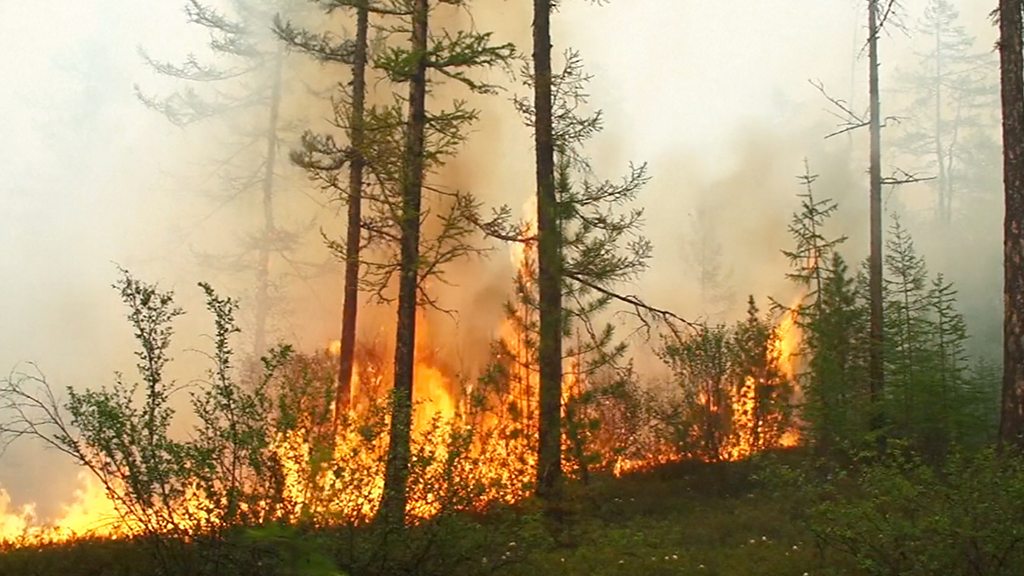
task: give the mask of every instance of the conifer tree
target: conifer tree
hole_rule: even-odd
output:
[[[356,25],[355,37],[339,41],[331,32],[317,33],[295,27],[278,19],[275,27],[278,34],[288,45],[298,49],[322,63],[342,63],[350,69],[350,83],[338,82],[337,96],[333,99],[334,125],[343,128],[348,140],[348,146],[339,147],[331,136],[308,131],[303,135],[301,148],[292,154],[292,160],[330,191],[338,195],[347,207],[346,234],[344,243],[331,241],[327,244],[345,263],[337,385],[335,393],[334,428],[338,428],[341,418],[349,408],[351,401],[359,286],[363,223],[363,206],[367,119],[366,107],[369,46],[370,14],[381,11],[367,0],[335,0],[323,6],[328,16],[340,9],[347,8],[355,13]],[[347,166],[348,178],[343,187],[338,172]]]
[[[927,43],[927,49],[920,54],[917,65],[901,74],[902,82],[914,93],[901,129],[902,135],[893,144],[918,160],[917,168],[935,176],[928,184],[936,189],[935,218],[941,225],[948,227],[953,218],[955,197],[970,191],[968,180],[964,175],[978,138],[988,138],[987,133],[992,127],[986,113],[994,94],[994,63],[989,53],[974,51],[974,39],[959,22],[959,12],[951,0],[930,0],[915,30]]]
[[[426,0],[390,0],[390,13],[400,21],[389,29],[409,32],[407,45],[389,45],[375,57],[375,63],[392,81],[407,85],[409,95],[404,99],[405,113],[400,112],[397,104],[380,117],[401,118],[401,159],[397,173],[384,163],[371,162],[383,189],[377,202],[370,201],[380,215],[369,224],[371,232],[391,253],[380,264],[368,264],[368,271],[376,276],[377,294],[381,295],[394,277],[398,283],[396,337],[389,440],[383,495],[377,518],[386,526],[397,527],[404,524],[409,470],[417,305],[437,303],[427,289],[425,279],[439,275],[447,264],[475,250],[468,238],[474,229],[478,204],[467,192],[448,193],[448,210],[437,214],[438,232],[429,238],[421,238],[421,227],[431,208],[422,201],[426,172],[444,162],[464,140],[466,128],[478,115],[459,101],[449,110],[428,110],[426,96],[434,74],[456,82],[477,93],[493,92],[491,85],[473,80],[466,72],[479,68],[505,64],[515,53],[511,45],[492,45],[489,33],[431,29],[431,12],[445,2]]]
[[[889,336],[886,347],[886,367],[888,386],[888,414],[895,432],[908,438],[919,438],[923,421],[919,416],[930,397],[931,358],[929,344],[933,328],[928,313],[928,276],[923,258],[917,254],[912,240],[898,218],[894,218],[890,231],[891,237],[887,243],[886,265],[890,272],[886,279],[886,330]]]
[[[842,255],[836,252],[831,255],[830,271],[823,285],[817,312],[811,321],[800,321],[804,334],[802,349],[808,361],[808,372],[800,378],[804,398],[800,417],[806,421],[815,448],[823,453],[858,442],[868,430],[869,392],[867,385],[867,324],[868,318],[863,289],[858,286],[865,281],[852,278]]]
[[[999,440],[1001,445],[1024,448],[1024,41],[1022,37],[1022,0],[1000,0],[998,9],[999,23],[999,48],[1001,68],[1001,91],[1005,220],[1004,225],[1004,306],[1002,399]]]
[[[266,351],[271,310],[273,306],[275,283],[271,270],[273,260],[278,259],[290,267],[296,264],[288,258],[299,239],[299,233],[281,228],[274,200],[280,190],[280,145],[286,122],[281,116],[286,80],[286,54],[270,31],[274,16],[280,12],[293,13],[300,9],[299,0],[276,0],[268,4],[249,0],[232,0],[229,13],[197,0],[187,0],[185,10],[188,21],[210,32],[211,62],[205,62],[191,53],[182,64],[156,60],[143,51],[143,57],[157,73],[184,81],[185,88],[162,97],[150,96],[136,86],[136,93],[145,105],[163,114],[175,125],[185,126],[213,119],[229,121],[244,143],[226,154],[227,180],[232,189],[225,196],[228,201],[257,187],[263,216],[260,229],[240,254],[224,258],[207,258],[210,264],[227,267],[230,271],[255,270],[253,353],[257,358]],[[256,158],[251,157],[246,149],[254,145],[262,149]],[[257,126],[254,133],[238,126]],[[241,157],[241,166],[232,166]]]

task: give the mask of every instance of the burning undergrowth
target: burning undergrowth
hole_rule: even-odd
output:
[[[80,491],[62,516],[41,523],[30,506],[11,510],[5,493],[0,501],[0,539],[8,546],[32,545],[88,537],[172,536],[181,541],[218,536],[237,527],[279,522],[315,526],[362,525],[372,522],[382,497],[389,421],[389,384],[392,378],[386,350],[376,346],[359,348],[349,410],[335,415],[336,344],[310,356],[281,347],[266,356],[259,367],[236,368],[231,347],[235,303],[204,287],[215,324],[213,367],[205,383],[190,390],[191,414],[175,414],[170,397],[181,389],[163,376],[173,319],[182,312],[174,307],[172,295],[125,275],[118,285],[139,342],[138,384],[118,379],[113,387],[81,392],[68,388],[66,402],[60,402],[42,375],[23,375],[7,381],[4,392],[5,432],[48,442],[84,467]],[[613,362],[596,347],[579,342],[566,350],[563,393],[563,454],[568,475],[585,483],[594,474],[621,474],[679,459],[737,460],[762,450],[796,443],[791,410],[794,374],[790,359],[799,336],[788,313],[777,328],[755,312],[735,329],[710,329],[665,345],[664,355],[676,378],[668,394],[658,394],[641,385],[630,364]],[[486,371],[473,381],[453,379],[431,351],[427,329],[419,334],[415,375],[415,411],[409,482],[409,517],[413,522],[463,511],[485,511],[491,506],[518,502],[532,494],[536,468],[538,374],[536,360],[534,308],[510,304]],[[529,285],[529,250],[517,255],[521,289]],[[172,421],[184,417],[195,423],[186,435],[172,434]],[[718,359],[715,342],[728,353]]]

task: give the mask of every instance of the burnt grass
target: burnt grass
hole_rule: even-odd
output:
[[[589,486],[569,486],[563,508],[545,513],[535,501],[472,515],[447,515],[398,534],[367,528],[336,527],[328,529],[274,526],[240,529],[216,540],[183,542],[168,539],[115,541],[88,539],[56,545],[0,549],[0,576],[152,576],[261,575],[302,576],[402,574],[419,575],[680,575],[856,574],[844,559],[821,553],[805,521],[800,486],[780,487],[763,479],[773,466],[763,460],[731,463],[682,462],[619,478],[595,477]],[[798,462],[803,455],[788,453],[768,456],[770,462]]]

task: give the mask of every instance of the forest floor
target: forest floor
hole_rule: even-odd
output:
[[[800,486],[780,487],[763,476],[773,468],[750,462],[713,464],[689,463],[671,465],[621,478],[597,478],[587,488],[572,492],[559,533],[551,538],[550,522],[534,514],[541,538],[524,537],[523,525],[513,525],[529,515],[528,511],[507,510],[504,520],[476,519],[468,534],[486,533],[474,547],[447,546],[442,543],[422,548],[423,559],[404,564],[401,574],[487,574],[517,576],[563,575],[721,575],[736,576],[850,574],[841,558],[827,558],[816,548],[814,535],[802,520]],[[128,542],[83,541],[72,545],[0,550],[0,575],[147,575],[161,572],[141,546]],[[181,574],[267,574],[323,576],[334,572],[304,561],[291,543],[286,554],[271,553],[279,559],[287,555],[293,565],[269,569],[259,562],[218,569],[182,570]],[[394,573],[398,570],[351,570],[351,576],[363,573]],[[440,538],[460,539],[459,532],[441,532]],[[245,555],[255,558],[251,548]],[[782,455],[788,461],[795,455]]]

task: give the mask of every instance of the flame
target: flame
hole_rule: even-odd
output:
[[[495,502],[514,502],[529,495],[536,468],[539,380],[536,356],[536,310],[521,302],[496,331],[503,345],[507,382],[496,390],[484,390],[486,410],[475,409],[474,390],[460,390],[437,357],[426,316],[419,315],[414,372],[413,455],[427,455],[425,475],[445,478],[448,485],[423,481],[410,488],[410,516],[425,518],[441,512],[446,491],[466,485],[479,486],[472,503],[479,508]],[[383,492],[383,468],[387,449],[386,426],[375,420],[377,434],[366,434],[366,422],[373,417],[372,407],[386,398],[389,379],[388,361],[358,353],[354,363],[350,424],[333,431],[330,443],[334,450],[320,466],[313,466],[315,449],[312,430],[324,423],[310,421],[275,436],[271,449],[280,463],[283,482],[279,516],[285,519],[311,518],[325,523],[341,518],[360,523],[374,517]],[[83,473],[73,499],[56,518],[40,521],[33,506],[12,507],[9,495],[0,488],[0,546],[59,542],[89,536],[120,538],[145,533],[142,527],[122,520],[117,507],[99,482]],[[730,410],[734,434],[721,448],[719,458],[737,461],[769,446],[796,446],[801,440],[795,427],[780,432],[768,443],[758,432],[758,380],[748,375],[742,385],[725,396],[711,399],[704,390],[699,402],[714,414]],[[599,463],[616,476],[649,468],[679,459],[677,447],[667,442],[651,445],[646,453],[623,453],[618,446],[596,444]],[[770,352],[783,376],[794,384],[801,336],[795,311],[784,315],[775,329]],[[218,507],[201,497],[197,491],[190,491],[175,512],[179,527],[206,526],[220,521]],[[532,290],[536,267],[535,242],[513,243],[510,254],[521,288]],[[563,371],[563,409],[592,385],[582,368],[583,358],[569,358]],[[451,471],[447,440],[469,427],[474,433],[464,456],[466,463]],[[327,364],[340,353],[341,341],[333,340],[320,353]],[[533,219],[528,219],[524,232],[532,237],[537,229]],[[525,206],[526,214],[536,213],[532,198]],[[563,450],[572,450],[569,438],[563,438]]]
[[[42,521],[37,517],[33,503],[12,511],[10,498],[6,491],[0,488],[0,543],[11,543],[27,545],[61,542],[83,537],[119,538],[132,534],[132,528],[123,522],[115,506],[100,483],[85,472],[79,472],[78,477],[79,486],[74,492],[74,498],[72,502],[63,506],[61,511],[55,518]]]

